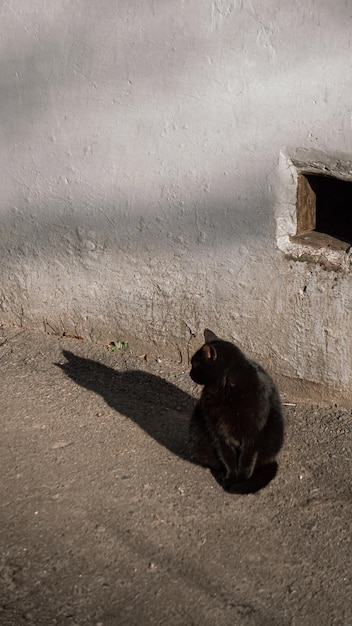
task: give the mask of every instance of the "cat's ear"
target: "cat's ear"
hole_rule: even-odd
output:
[[[217,353],[215,347],[211,345],[207,345],[207,344],[203,346],[202,350],[204,359],[208,361],[211,360],[211,361],[215,361],[217,357]]]
[[[205,342],[208,343],[218,340],[218,338],[211,330],[207,329],[204,330],[204,334]]]

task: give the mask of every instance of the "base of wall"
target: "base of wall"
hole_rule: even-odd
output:
[[[347,390],[340,389],[333,387],[329,387],[311,381],[294,378],[290,378],[286,376],[273,375],[279,389],[283,401],[300,403],[304,402],[330,405],[333,404],[341,406],[351,406],[352,400],[352,393]]]
[[[342,406],[352,406],[352,390],[340,388],[319,384],[312,381],[300,379],[278,374],[271,368],[267,368],[277,385],[283,402],[311,403]],[[163,350],[157,350],[153,342],[147,343],[129,342],[129,349],[134,356],[144,357],[150,360],[155,359],[161,359],[163,363],[163,372],[167,373],[167,362],[174,364],[178,363],[183,370],[189,369],[191,356],[199,346],[197,338],[193,337],[192,345],[188,342],[181,346],[172,345],[169,350],[164,344]],[[45,332],[41,329],[14,325],[4,323],[0,322],[0,327],[12,337],[23,332],[32,332],[59,338],[64,336],[79,341],[83,340],[98,345],[106,345],[110,342],[96,341],[71,333],[65,333]],[[7,342],[7,338],[0,346]]]

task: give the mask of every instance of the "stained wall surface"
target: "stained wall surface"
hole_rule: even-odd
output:
[[[0,38],[1,89],[0,94],[0,319],[2,323],[82,335],[96,341],[127,340],[133,348],[185,358],[199,344],[205,326],[234,341],[271,371],[283,388],[324,397],[352,398],[352,280],[349,263],[332,271],[318,262],[290,259],[280,245],[280,212],[294,214],[294,195],[285,196],[285,154],[318,150],[322,155],[351,154],[352,6],[348,0],[270,0],[258,3],[239,0],[184,0],[177,2],[154,0],[64,0],[57,2],[15,0],[1,3]]]

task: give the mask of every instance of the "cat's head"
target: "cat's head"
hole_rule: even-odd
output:
[[[224,370],[226,366],[226,356],[224,353],[224,344],[228,344],[219,338],[211,331],[207,329],[204,332],[205,343],[193,356],[191,360],[191,367],[190,376],[195,383],[202,385],[213,385],[220,381],[224,374]]]

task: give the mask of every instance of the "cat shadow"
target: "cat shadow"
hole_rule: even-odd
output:
[[[189,422],[195,402],[194,398],[171,383],[160,377],[141,370],[130,370],[121,372],[96,361],[78,356],[69,351],[63,350],[63,355],[66,359],[65,363],[56,363],[66,376],[79,385],[102,396],[107,404],[120,414],[125,416],[133,421],[158,443],[182,459],[198,465],[189,452],[188,440]],[[228,487],[224,486],[221,472],[210,470],[217,483],[229,493],[240,494],[255,493],[265,487],[276,475],[278,466],[275,461],[265,467],[255,471],[250,480]]]
[[[169,382],[155,375],[139,370],[119,371],[98,362],[78,356],[69,351],[64,350],[63,355],[66,359],[66,364],[59,363],[55,364],[70,378],[79,385],[102,396],[107,404],[119,413],[127,417],[137,424],[151,437],[174,454],[185,460],[192,462],[188,449],[188,434],[189,420],[194,404],[194,399],[188,394]]]

